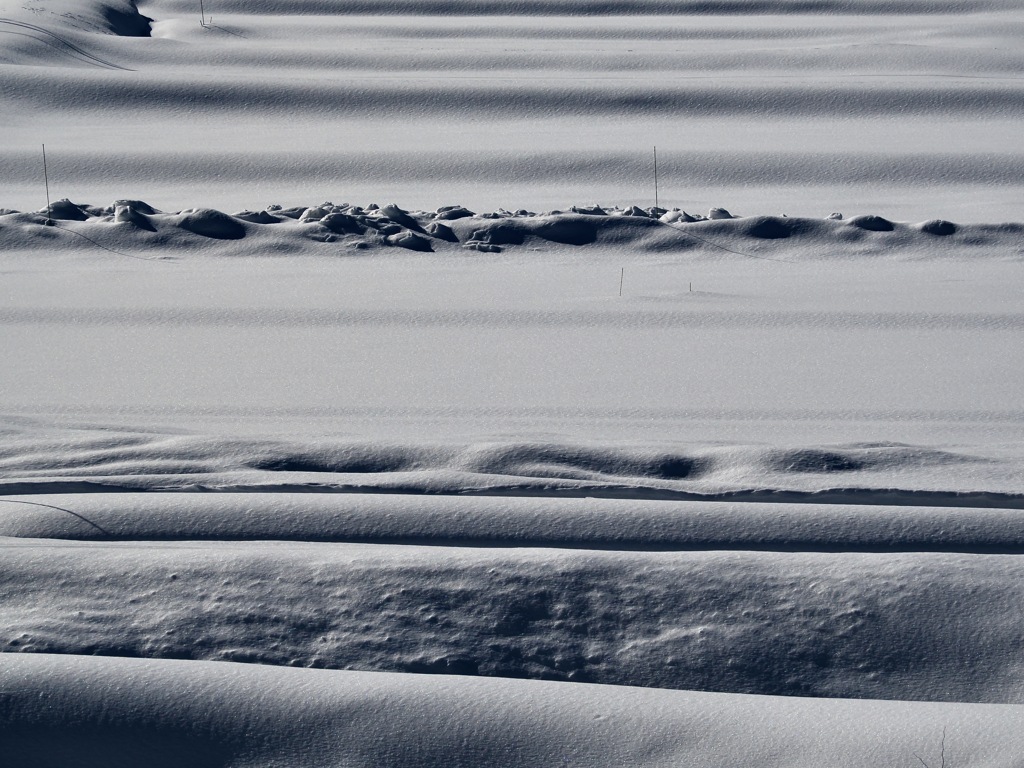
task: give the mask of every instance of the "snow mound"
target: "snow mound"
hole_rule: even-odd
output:
[[[115,35],[130,37],[151,37],[153,19],[141,14],[138,9],[136,0],[104,0],[99,6],[99,12],[106,23],[109,30]]]
[[[957,764],[991,768],[1007,764],[1006,755],[1024,751],[1019,706],[945,705],[893,702],[803,700],[514,681],[248,667],[233,664],[36,656],[11,659],[0,668],[4,705],[0,712],[0,747],[10,768],[74,764],[84,768],[137,765],[186,766],[372,765],[462,768],[584,765],[593,768],[688,765],[722,768],[743,764],[805,768],[911,764],[916,754],[933,761],[940,749]]]
[[[66,199],[62,199],[39,211],[37,213],[51,219],[66,221],[84,221],[89,218],[89,214],[79,206]]]
[[[222,240],[237,240],[246,237],[245,225],[235,218],[221,212],[209,209],[195,209],[181,213],[177,225],[183,229],[195,234],[205,237]]]
[[[383,207],[325,203],[315,206],[240,212],[233,215],[210,209],[192,209],[176,213],[162,213],[142,201],[120,200],[104,208],[61,200],[35,213],[0,212],[0,246],[7,250],[60,249],[86,250],[98,246],[142,253],[181,247],[208,254],[245,255],[304,252],[332,255],[382,251],[391,248],[429,253],[500,253],[507,248],[550,249],[564,247],[628,248],[636,252],[667,252],[709,257],[781,260],[873,256],[923,259],[986,254],[999,259],[1020,259],[1023,224],[959,225],[938,218],[918,223],[900,223],[872,214],[843,219],[838,213],[822,219],[776,216],[736,216],[721,208],[712,208],[706,216],[662,208],[575,206],[564,212],[499,211],[479,214],[459,206],[445,206],[433,211],[408,211],[393,203]],[[72,234],[40,230],[47,221]],[[134,226],[114,233],[107,225],[127,223]],[[223,241],[243,241],[247,243],[228,247]]]
[[[945,220],[935,219],[923,222],[919,226],[922,231],[937,236],[947,236],[955,234],[958,229],[957,225]]]
[[[893,223],[882,217],[874,215],[863,215],[849,219],[846,223],[846,225],[873,232],[892,232],[895,228]]]
[[[97,45],[96,35],[111,35],[121,37],[151,37],[153,20],[139,12],[136,0],[90,0],[84,3],[73,0],[38,0],[28,3],[0,0],[0,34],[7,38],[3,59],[8,63],[30,64],[69,65],[110,70],[127,69],[104,57],[102,43]]]

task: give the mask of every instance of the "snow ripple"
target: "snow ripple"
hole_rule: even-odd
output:
[[[860,502],[1021,507],[1020,485],[1011,479],[1019,472],[1018,460],[904,444],[868,444],[778,447],[736,446],[677,449],[527,442],[435,444],[313,440],[305,444],[271,440],[117,433],[51,442],[44,439],[10,439],[0,454],[0,490],[7,494],[60,492],[64,489],[223,490],[395,491],[444,494],[589,495],[635,498],[744,498],[763,501],[792,499]]]

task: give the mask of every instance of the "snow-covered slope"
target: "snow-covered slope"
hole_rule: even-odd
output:
[[[0,0],[0,762],[5,766],[549,766],[1020,766],[1024,693],[1024,433],[1022,89],[1024,14],[1014,0],[710,0],[354,0]]]
[[[726,768],[749,760],[767,766],[920,765],[915,754],[931,765],[954,762],[985,768],[1012,765],[1023,747],[1020,706],[933,704],[738,696],[555,683],[284,669],[203,662],[124,660],[38,655],[10,658],[0,669],[0,747],[10,768],[69,764],[86,768],[128,768],[142,762],[155,766],[284,766],[307,765],[376,766],[522,766],[585,766],[589,768],[690,765]]]
[[[851,489],[1021,494],[1020,382],[1024,377],[1019,261],[948,252],[934,259],[927,246],[908,246],[909,258],[818,258],[788,263],[724,253],[704,260],[611,247],[516,247],[499,254],[468,252],[421,254],[398,248],[341,258],[329,252],[207,259],[177,248],[142,252],[171,258],[141,262],[82,243],[85,251],[24,251],[5,255],[1,381],[7,421],[4,484],[90,481],[140,489],[304,484],[367,485],[457,491],[483,487],[616,485],[708,494],[762,490],[817,491]]]

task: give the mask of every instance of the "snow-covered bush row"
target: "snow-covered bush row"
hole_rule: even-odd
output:
[[[786,241],[784,258],[815,258],[848,255],[907,253],[923,256],[986,250],[1001,258],[1021,256],[1024,224],[990,224],[960,225],[939,218],[917,223],[895,222],[874,214],[845,218],[837,212],[820,219],[768,215],[739,217],[722,208],[712,208],[707,215],[692,214],[677,208],[578,206],[538,213],[522,209],[479,213],[454,204],[431,211],[410,211],[393,204],[364,206],[332,203],[286,208],[275,205],[257,211],[247,210],[231,214],[201,207],[167,214],[139,200],[120,200],[108,206],[80,205],[64,199],[36,212],[19,212],[0,208],[0,250],[91,248],[144,250],[222,245],[221,252],[258,254],[293,253],[307,245],[316,252],[324,252],[313,244],[330,244],[332,254],[393,247],[421,252],[470,251],[497,253],[509,247],[607,246],[645,251],[688,251],[720,256],[773,258],[777,241]],[[243,240],[251,242],[224,250],[224,244]]]

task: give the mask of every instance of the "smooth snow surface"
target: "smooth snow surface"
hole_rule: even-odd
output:
[[[749,759],[766,766],[813,766],[912,765],[916,754],[929,761],[938,761],[945,733],[945,759],[981,767],[1013,765],[1012,755],[1024,749],[1019,706],[792,699],[567,684],[258,667],[223,663],[134,660],[39,655],[13,658],[0,669],[0,745],[11,768],[46,765],[118,768],[145,764],[155,766],[447,766],[584,766],[588,768],[689,765],[727,768]]]
[[[524,246],[498,254],[414,254],[398,247],[363,256],[201,257],[191,251],[148,249],[171,260],[139,261],[103,251],[15,252],[5,255],[1,385],[8,421],[1,465],[6,492],[61,490],[52,483],[88,483],[141,489],[234,488],[254,486],[364,487],[455,492],[484,488],[579,489],[614,486],[678,493],[873,491],[909,492],[922,505],[957,492],[1020,498],[1024,459],[1019,381],[1024,379],[1019,261],[930,255],[928,248],[907,246],[916,259],[843,257],[784,263],[729,254],[696,260],[615,247],[559,246],[535,252]]]
[[[384,766],[923,766],[1019,767],[1024,753],[1024,297],[1023,11],[1012,0],[636,0],[352,0],[205,0],[111,0],[0,0],[0,764],[20,768]]]
[[[205,29],[195,0],[151,0],[135,8],[129,0],[0,0],[0,112],[3,116],[0,205],[25,210],[44,205],[39,144],[47,144],[55,197],[94,202],[141,196],[166,211],[206,205],[228,211],[277,202],[287,206],[342,198],[362,204],[392,200],[420,209],[449,203],[551,209],[587,202],[650,205],[654,197],[652,147],[659,147],[660,202],[701,211],[718,205],[752,214],[880,213],[898,220],[1021,221],[1024,198],[1019,128],[1023,108],[1020,5],[1012,0],[973,0],[969,2],[829,0],[770,2],[759,0],[613,2],[420,0],[340,2],[333,0],[208,0]]]

